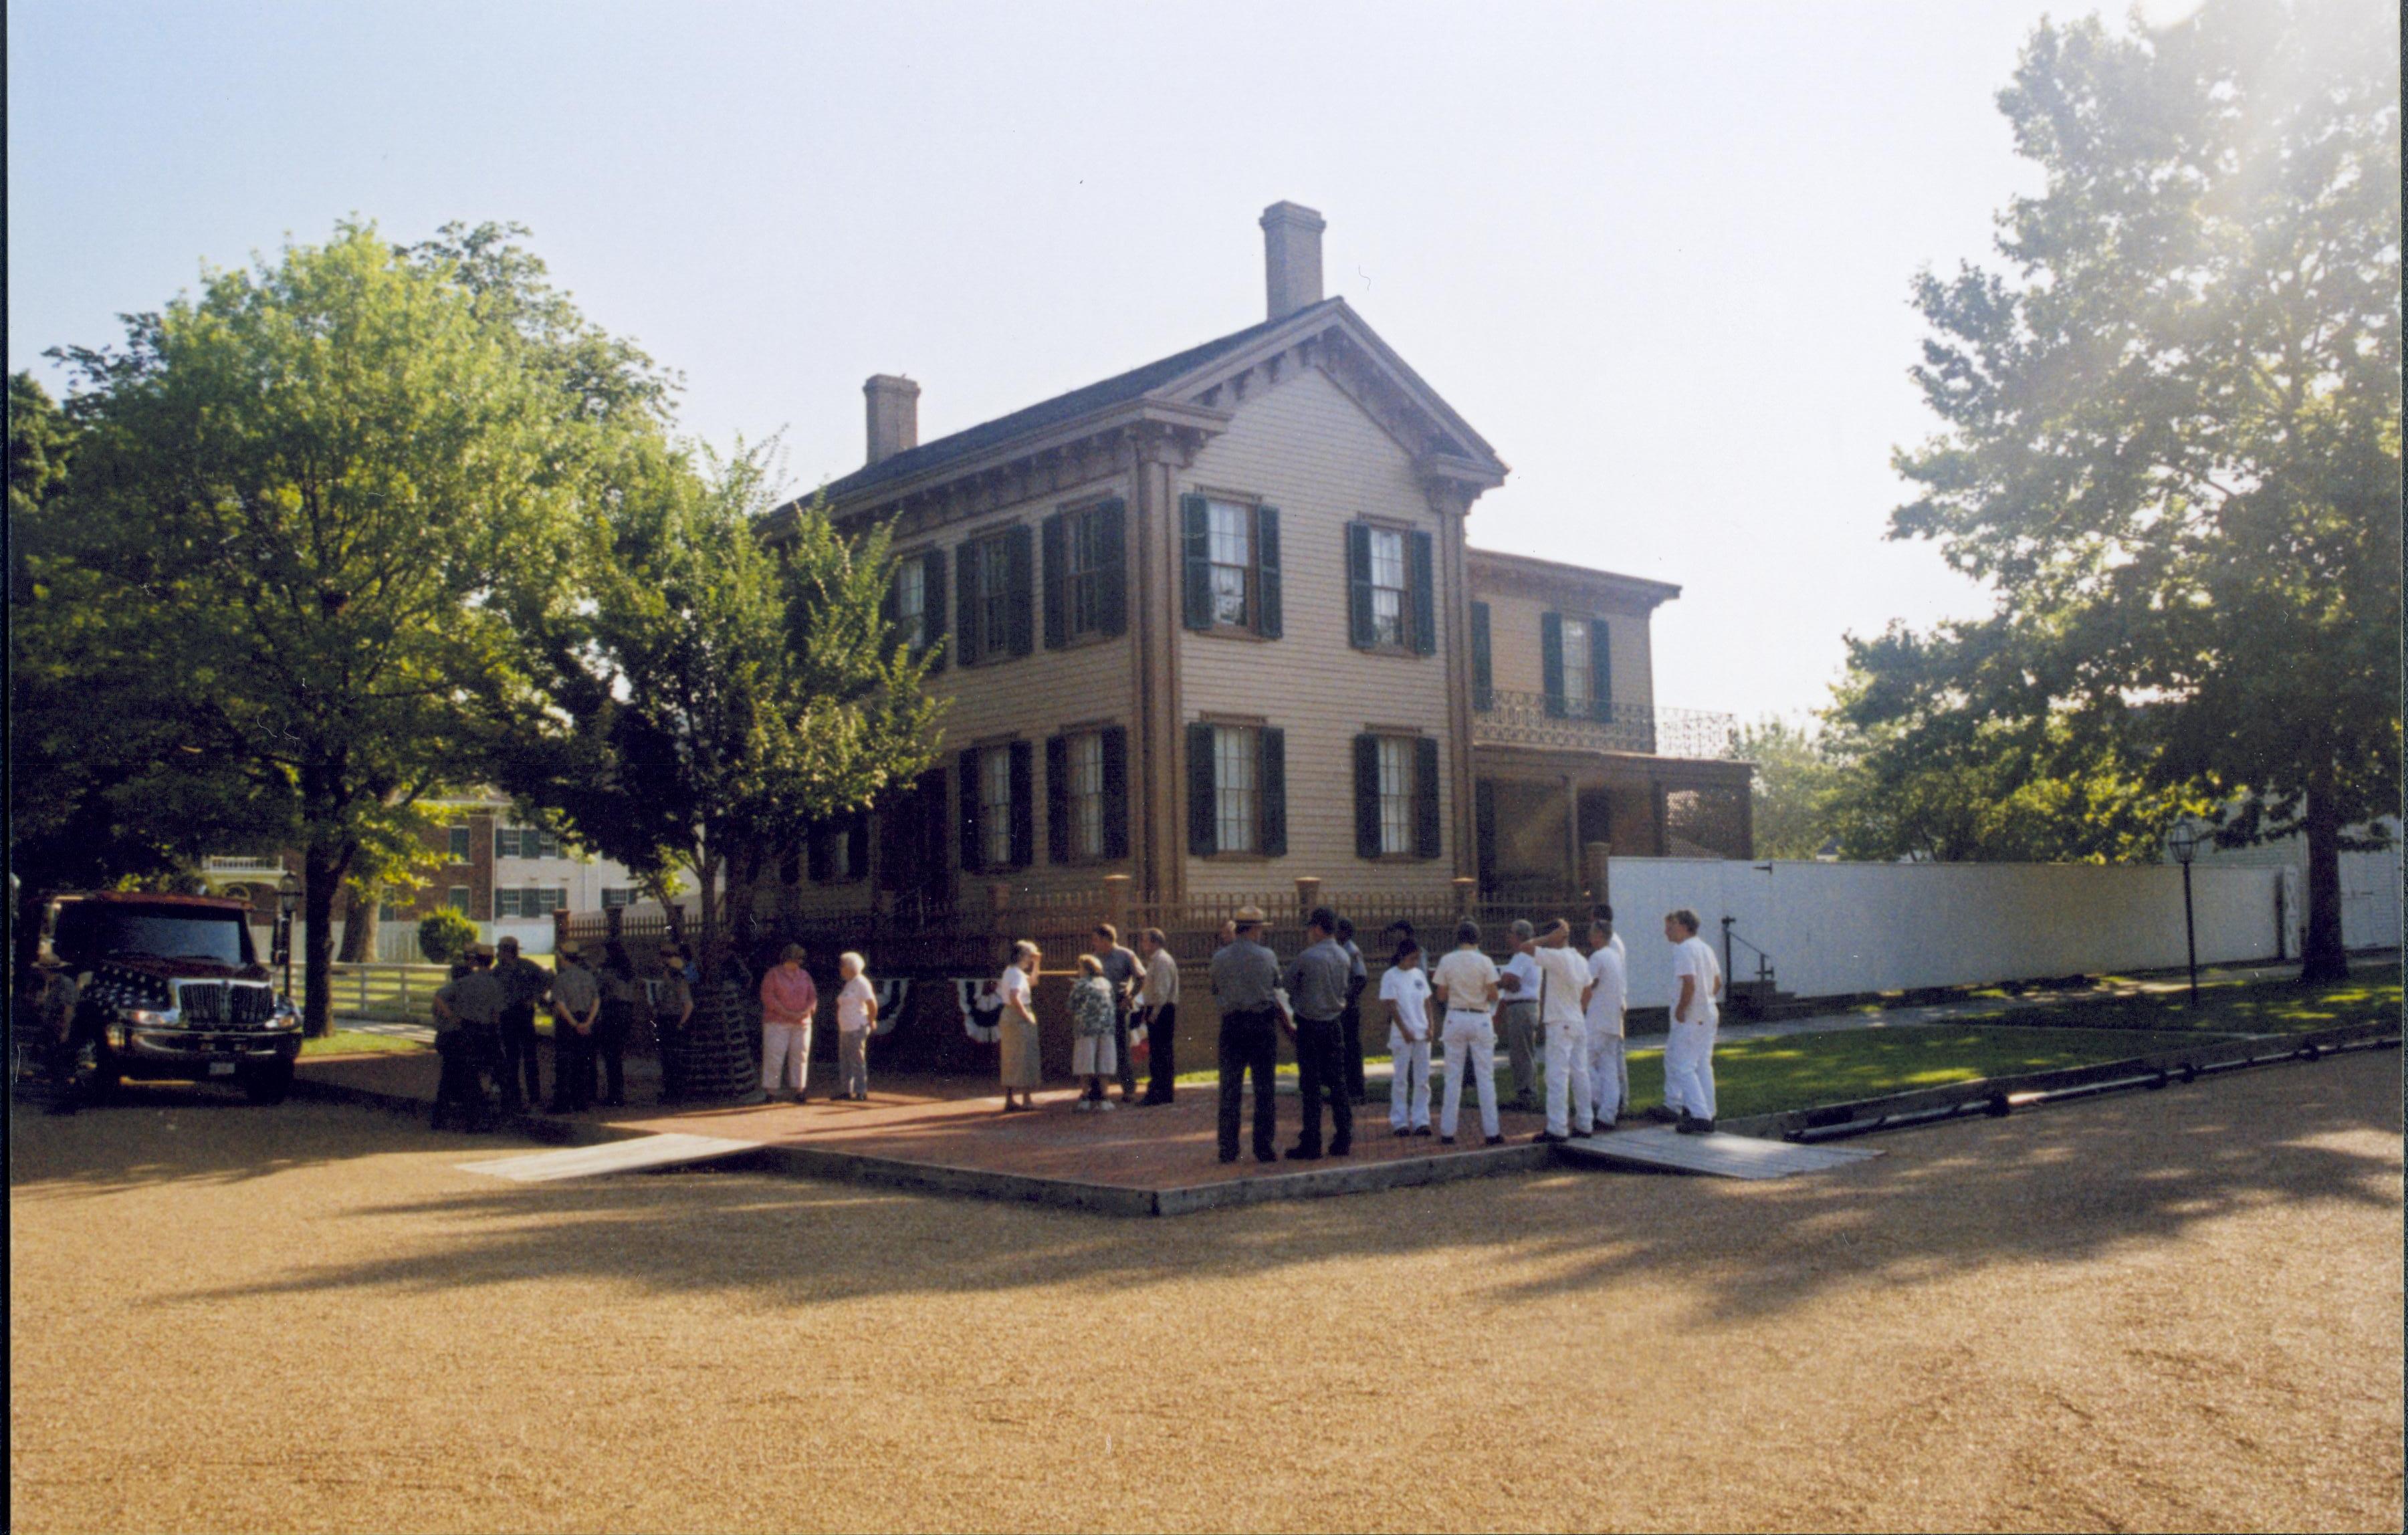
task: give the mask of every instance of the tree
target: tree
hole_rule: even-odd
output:
[[[1770,716],[1755,725],[1743,727],[1733,742],[1733,755],[1755,765],[1751,789],[1755,850],[1758,858],[1813,859],[1832,840],[1828,803],[1840,768],[1829,756],[1819,735]]]
[[[751,911],[759,882],[781,854],[826,819],[867,807],[933,763],[936,706],[921,690],[926,661],[894,644],[882,605],[889,575],[883,532],[850,544],[816,507],[799,517],[787,541],[774,551],[761,540],[759,518],[773,505],[766,449],[733,452],[650,452],[580,552],[587,603],[552,614],[528,666],[552,710],[515,738],[502,783],[583,845],[620,862],[665,901],[677,874],[691,875],[698,891],[699,963],[715,979],[725,955],[730,912]]]
[[[553,560],[582,518],[614,428],[652,424],[640,409],[631,423],[578,392],[545,332],[522,330],[521,294],[479,286],[451,253],[396,251],[366,225],[343,224],[324,247],[289,247],[276,264],[208,275],[201,295],[130,320],[122,349],[60,351],[82,384],[66,408],[79,438],[60,539],[46,567],[77,585],[75,611],[92,636],[89,666],[153,680],[171,698],[178,750],[237,768],[289,813],[302,848],[306,936],[305,1022],[312,1034],[328,1027],[334,901],[364,848],[392,838],[423,794],[480,766],[492,720],[526,693],[512,624],[526,608],[560,602]]]
[[[1856,724],[1899,726],[1900,743],[1925,753],[2003,732],[2025,753],[2023,773],[2071,782],[2102,763],[2142,795],[2225,812],[2219,838],[2229,845],[2301,831],[2308,850],[2306,979],[2343,975],[2337,859],[2349,827],[2396,809],[2400,768],[2401,303],[2397,16],[2375,4],[2212,0],[2185,23],[2114,36],[2095,20],[2037,28],[2000,104],[2046,189],[2008,205],[1997,244],[2010,269],[1918,279],[1914,299],[1932,330],[1914,377],[1944,430],[1895,462],[1919,493],[1893,514],[1892,538],[1934,539],[1952,565],[1992,584],[1998,606],[1989,618],[1857,648],[1874,686],[1848,707]]]

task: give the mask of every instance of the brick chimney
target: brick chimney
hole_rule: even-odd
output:
[[[1326,223],[1318,211],[1283,200],[1266,208],[1259,222],[1265,234],[1268,319],[1277,321],[1321,301],[1324,295],[1321,237]]]
[[[907,378],[894,375],[874,375],[864,383],[867,403],[867,463],[871,465],[918,445],[916,405],[921,386]]]

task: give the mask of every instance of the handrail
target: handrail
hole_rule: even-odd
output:
[[[1757,971],[1756,979],[1758,983],[1770,984],[1775,981],[1774,966],[1767,953],[1735,932],[1736,918],[1726,915],[1721,920],[1725,949],[1724,965],[1726,976],[1729,975],[1733,968],[1732,943],[1747,948],[1757,956]]]

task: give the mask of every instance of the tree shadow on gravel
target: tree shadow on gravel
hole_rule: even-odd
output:
[[[196,1083],[140,1083],[124,1085],[110,1102],[63,1118],[47,1115],[43,1102],[19,1097],[9,1103],[9,1182],[12,1197],[69,1190],[84,1193],[178,1182],[238,1183],[304,1167],[426,1149],[423,1118],[294,1100],[279,1105],[252,1105],[238,1090]]]
[[[1692,1280],[1699,1321],[1733,1321],[1776,1313],[1839,1284],[1924,1281],[1996,1263],[2087,1259],[2117,1245],[2170,1243],[2198,1223],[2263,1205],[2396,1210],[2401,1198],[2399,1055],[2387,1052],[2252,1071],[2220,1081],[1876,1138],[1885,1156],[1830,1172],[1764,1183],[1563,1170],[1140,1221],[724,1169],[545,1184],[497,1184],[438,1198],[383,1204],[343,1219],[433,1218],[438,1238],[384,1256],[325,1264],[268,1284],[204,1293],[216,1296],[378,1288],[446,1294],[546,1274],[634,1284],[665,1294],[723,1293],[750,1306],[792,1307],[898,1293],[987,1296],[1050,1284],[1140,1285],[1173,1278],[1262,1276],[1306,1265],[1480,1251],[1493,1300]]]

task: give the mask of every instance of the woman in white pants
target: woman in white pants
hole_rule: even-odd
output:
[[[812,1020],[819,1003],[813,981],[803,966],[808,954],[800,944],[787,944],[779,962],[764,975],[759,990],[763,1020],[763,1090],[771,1096],[790,1090],[796,1103],[806,1100]]]
[[[1498,969],[1479,948],[1480,929],[1469,920],[1457,925],[1457,947],[1441,959],[1433,977],[1434,990],[1446,1008],[1440,1034],[1447,1066],[1439,1127],[1441,1141],[1455,1143],[1463,1083],[1468,1071],[1478,1084],[1478,1100],[1485,1144],[1499,1144],[1502,1140],[1493,1071],[1497,1039],[1492,1016],[1498,992]]]
[[[1722,976],[1718,960],[1698,935],[1699,920],[1695,911],[1683,907],[1665,917],[1666,940],[1674,945],[1674,978],[1677,988],[1665,1053],[1665,1108],[1678,1113],[1677,1128],[1683,1133],[1711,1133],[1714,1128],[1716,1102],[1711,1057],[1717,1031]]]

